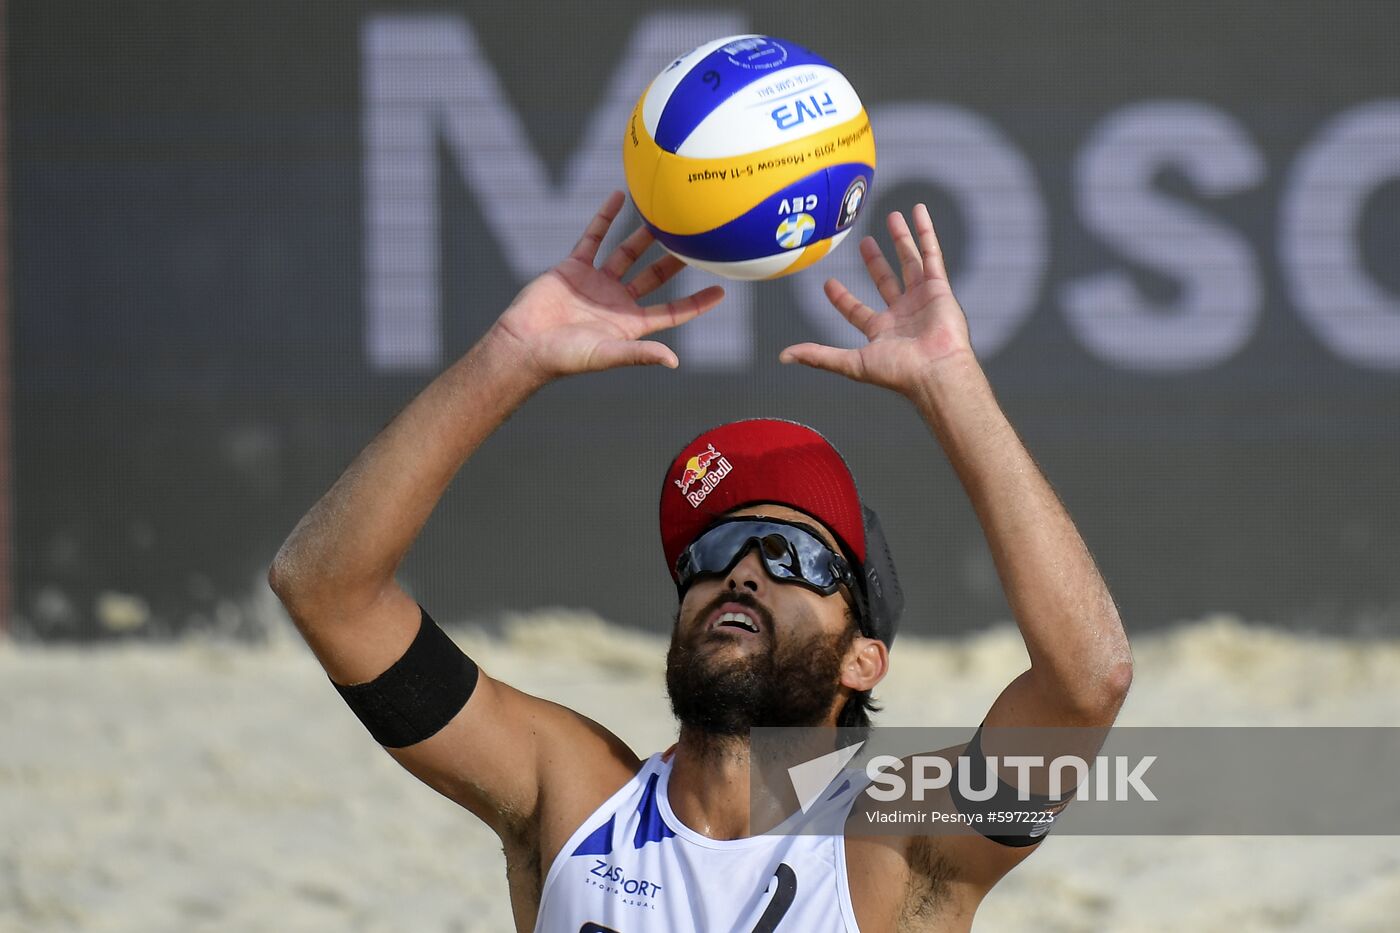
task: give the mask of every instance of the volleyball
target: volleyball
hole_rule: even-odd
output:
[[[875,168],[875,145],[868,117],[850,82],[827,61],[795,43],[763,35],[741,35],[712,40],[675,59],[649,85],[631,113],[623,144],[624,174],[634,205],[662,247],[692,265],[727,278],[753,280],[782,277],[813,265],[844,239],[869,196]]]

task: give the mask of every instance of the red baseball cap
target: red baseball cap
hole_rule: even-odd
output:
[[[725,424],[702,433],[683,448],[668,468],[660,497],[660,528],[667,570],[676,581],[676,563],[682,551],[719,518],[738,508],[763,503],[784,505],[810,515],[832,532],[848,558],[860,570],[872,617],[868,622],[874,636],[891,643],[903,601],[875,513],[863,507],[852,475],[840,453],[816,430],[795,422],[776,419],[750,419]]]

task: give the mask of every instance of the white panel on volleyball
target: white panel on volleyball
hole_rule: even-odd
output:
[[[660,117],[673,92],[682,79],[701,61],[715,50],[738,39],[755,38],[754,33],[720,38],[703,44],[674,60],[652,83],[646,92],[642,110],[644,125],[648,133],[654,138]]]
[[[692,132],[677,150],[678,155],[694,158],[725,158],[786,143],[852,119],[860,113],[862,105],[854,89],[840,72],[828,66],[809,64],[785,68],[750,84],[717,107]]]
[[[708,272],[735,280],[760,280],[772,278],[780,274],[799,259],[805,250],[813,244],[755,259],[731,262],[704,261],[677,255],[689,265]],[[850,232],[850,227],[832,237],[828,253],[836,248]]]

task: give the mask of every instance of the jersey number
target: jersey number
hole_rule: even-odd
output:
[[[794,870],[785,863],[780,863],[775,872],[774,880],[770,881],[769,888],[774,893],[771,900],[754,928],[752,933],[774,933],[794,902],[797,890],[797,879]]]

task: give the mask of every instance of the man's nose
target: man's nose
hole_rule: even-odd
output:
[[[755,594],[763,592],[770,580],[756,545],[751,545],[741,559],[729,572],[726,581],[729,589],[734,590],[745,589]]]

